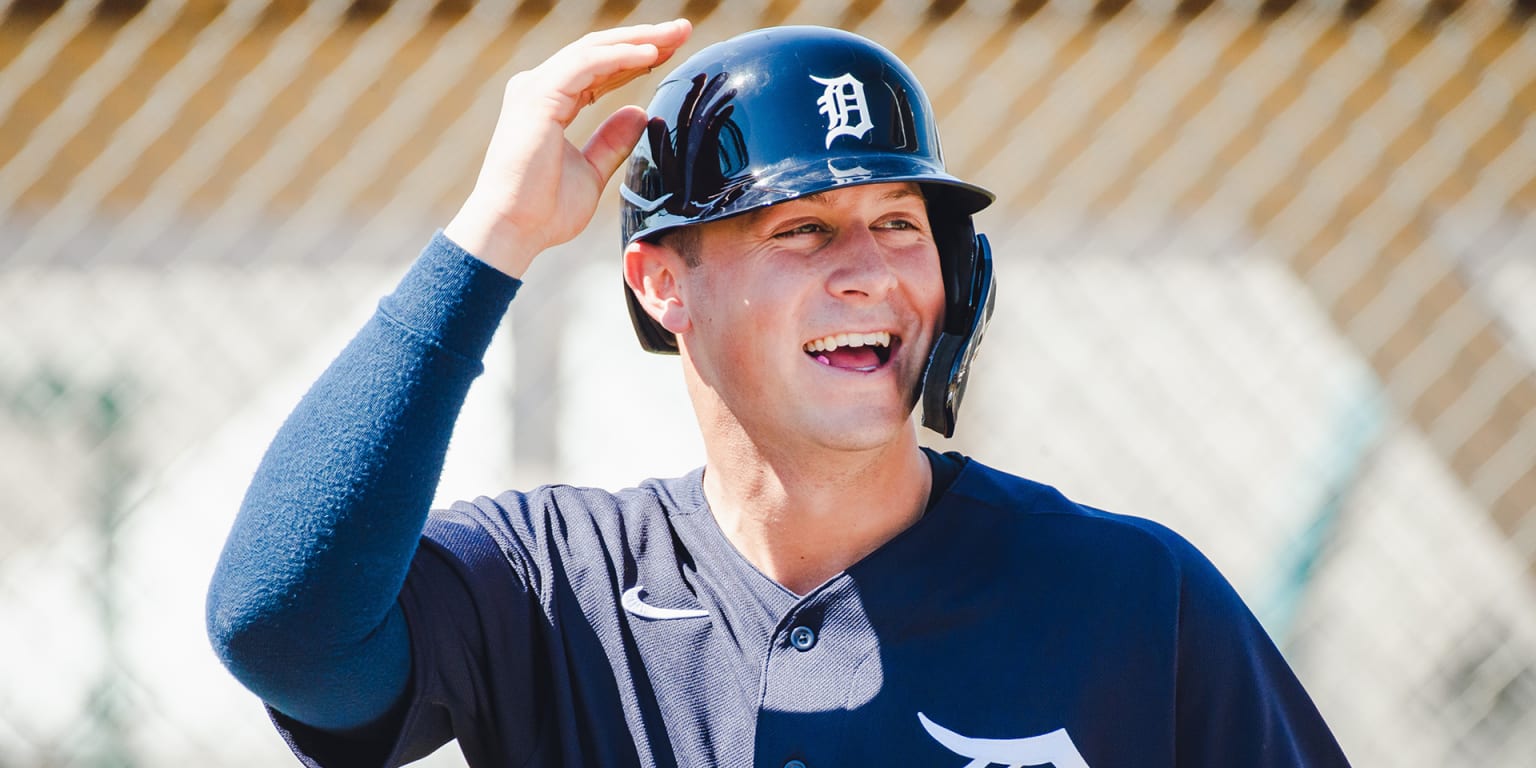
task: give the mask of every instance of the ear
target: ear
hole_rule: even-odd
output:
[[[624,279],[646,313],[668,331],[675,334],[682,334],[692,326],[679,280],[687,268],[680,254],[665,245],[643,241],[637,241],[626,247],[623,259]]]

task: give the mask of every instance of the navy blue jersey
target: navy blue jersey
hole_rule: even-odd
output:
[[[456,738],[470,766],[842,766],[863,765],[1094,768],[1345,766],[1345,758],[1302,687],[1253,616],[1215,568],[1186,541],[1158,524],[1077,506],[1055,490],[967,460],[920,521],[841,575],[799,597],[758,572],[725,540],[704,499],[701,471],[615,493],[557,485],[459,504],[431,515],[401,596],[413,648],[410,694],[392,729],[369,744],[345,743],[277,716],[288,740],[309,765],[339,765],[370,752],[398,765]]]

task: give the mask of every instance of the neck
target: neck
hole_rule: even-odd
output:
[[[931,489],[932,473],[910,424],[888,443],[865,451],[818,450],[801,446],[791,451],[769,451],[743,434],[706,440],[705,494],[724,534],[743,556],[761,571],[795,594],[807,593],[883,545],[921,518]]]

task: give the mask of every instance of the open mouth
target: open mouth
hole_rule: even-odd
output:
[[[884,331],[864,333],[840,333],[809,341],[803,347],[805,354],[823,365],[839,369],[863,372],[873,372],[889,362],[895,350],[900,344],[900,338]]]

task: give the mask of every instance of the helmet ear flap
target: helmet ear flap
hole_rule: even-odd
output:
[[[944,203],[942,198],[943,190],[929,186],[924,191],[929,200],[928,217],[939,258],[946,299],[944,331],[961,335],[966,332],[973,303],[979,249],[972,216]]]
[[[967,220],[965,231],[972,240],[962,251],[940,251],[941,265],[950,265],[946,279],[946,309],[945,324],[931,352],[922,381],[923,425],[947,438],[953,436],[958,412],[968,381],[968,373],[993,311],[996,284],[993,272],[990,245],[984,235],[975,235]],[[950,273],[960,289],[950,292]]]

